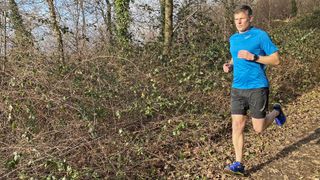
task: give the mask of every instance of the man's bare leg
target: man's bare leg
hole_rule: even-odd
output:
[[[248,116],[240,115],[232,115],[232,139],[235,151],[236,159],[237,162],[241,162],[242,161],[244,142],[244,129],[247,117]]]
[[[258,133],[261,133],[262,132],[270,126],[274,120],[279,114],[279,111],[275,110],[271,111],[265,118],[256,119],[258,118],[252,118],[252,122],[254,130]]]

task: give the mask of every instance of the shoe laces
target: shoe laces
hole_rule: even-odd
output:
[[[234,162],[234,163],[230,165],[230,169],[236,170],[237,169],[244,169],[244,166],[239,162]]]

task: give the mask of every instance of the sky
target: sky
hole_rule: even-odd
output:
[[[55,39],[49,23],[43,23],[51,18],[50,17],[48,7],[45,0],[16,0],[20,9],[21,14],[25,17],[25,24],[31,29],[34,36],[39,45],[40,48],[49,49],[53,48]],[[133,21],[131,25],[130,30],[132,33],[134,40],[144,42],[156,37],[158,33],[159,18],[160,12],[160,7],[159,0],[134,0],[134,3],[131,3],[130,10]],[[70,32],[75,32],[75,24],[76,20],[74,19],[75,9],[74,0],[55,0],[56,9],[60,19],[60,27],[68,27]],[[99,35],[99,29],[103,28],[103,20],[101,17],[97,18],[98,17],[96,13],[89,8],[86,12],[87,36],[92,39],[96,38],[95,36]],[[174,0],[174,13],[175,15],[177,10],[185,0]],[[71,47],[73,42],[72,38],[75,36],[71,33],[64,34],[64,38],[69,41]],[[90,3],[94,3],[94,0],[87,0],[87,7],[89,7]],[[81,27],[81,19],[79,22]]]

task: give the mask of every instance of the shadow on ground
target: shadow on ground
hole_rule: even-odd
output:
[[[278,153],[276,155],[265,162],[262,163],[254,167],[253,167],[247,171],[248,175],[252,174],[262,169],[266,166],[274,161],[276,161],[283,158],[287,156],[291,153],[297,150],[303,145],[315,140],[319,139],[317,142],[318,143],[320,142],[320,127],[313,132],[313,133],[306,137],[291,145],[285,148]]]

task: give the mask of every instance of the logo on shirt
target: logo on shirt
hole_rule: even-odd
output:
[[[246,36],[245,35],[244,39],[248,39],[252,36],[250,35]]]

